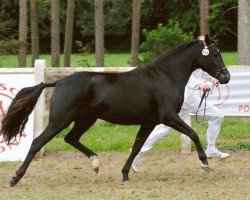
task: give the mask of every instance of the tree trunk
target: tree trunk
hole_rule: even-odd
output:
[[[26,63],[27,45],[27,0],[20,0],[19,3],[19,57],[18,55],[19,62],[18,66],[21,67],[26,67]]]
[[[248,0],[239,0],[238,3],[238,64],[241,65],[250,65],[250,1]]]
[[[59,0],[51,0],[51,49],[52,63],[52,67],[59,67],[60,65],[60,36],[59,19]]]
[[[37,4],[36,0],[30,0],[30,5],[31,13],[30,11],[31,23],[31,47],[32,61],[31,66],[34,67],[34,63],[37,58],[38,60],[39,54],[39,35],[38,28],[37,11]]]
[[[133,0],[133,5],[132,22],[132,29],[131,46],[131,64],[132,66],[136,66],[138,65],[138,61],[139,45],[140,27],[140,18],[141,4],[141,0]]]
[[[75,0],[68,0],[67,3],[67,15],[66,24],[65,33],[64,50],[64,67],[70,67],[70,61],[72,46],[72,38],[73,32],[74,16],[74,12]]]
[[[209,0],[199,0],[200,16],[200,35],[201,35],[205,36],[203,35],[209,34],[209,25],[208,21],[209,11]]]
[[[104,67],[104,21],[103,4],[103,0],[95,0],[95,45],[96,63],[96,67]]]

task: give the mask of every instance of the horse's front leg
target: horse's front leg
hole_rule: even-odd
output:
[[[139,132],[138,132],[134,143],[132,149],[132,151],[127,161],[122,170],[123,176],[123,181],[125,181],[129,180],[129,178],[128,174],[133,161],[136,156],[141,149],[146,140],[153,129],[154,129],[155,125],[155,124],[148,124],[146,125],[142,125],[139,130]]]
[[[179,114],[175,114],[172,116],[168,117],[163,120],[163,124],[164,124],[171,127],[180,132],[188,136],[194,143],[198,153],[199,159],[201,160],[202,164],[201,166],[203,170],[209,172],[209,168],[208,164],[207,157],[202,146],[200,142],[199,137],[196,132],[183,121],[178,115]],[[172,119],[170,120],[165,120],[167,119]]]

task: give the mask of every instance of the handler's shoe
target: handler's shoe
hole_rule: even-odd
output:
[[[141,161],[143,154],[143,152],[139,152],[136,157],[135,157],[131,166],[133,171],[136,173],[140,172],[139,171],[139,165]]]
[[[230,156],[229,155],[228,153],[224,153],[217,150],[215,152],[211,153],[206,151],[207,158],[213,158],[220,159],[224,159]]]

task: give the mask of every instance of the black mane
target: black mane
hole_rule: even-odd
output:
[[[194,40],[183,43],[180,44],[172,48],[161,54],[147,63],[142,64],[140,67],[143,66],[152,64],[164,58],[173,54],[174,53],[180,52],[179,51],[189,47],[200,40],[196,39]]]

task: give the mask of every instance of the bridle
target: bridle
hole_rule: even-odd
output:
[[[202,40],[204,45],[204,49],[202,51],[202,55],[204,56],[208,56],[209,54],[209,47],[213,46],[214,45],[216,44],[214,43],[213,43],[208,46],[207,45],[204,40]],[[217,76],[224,70],[228,68],[226,66],[221,69],[217,69],[216,72],[215,77],[217,80]]]
[[[216,69],[216,73],[215,77],[217,80],[217,76],[224,70],[228,68],[226,66],[221,69],[217,70]]]

